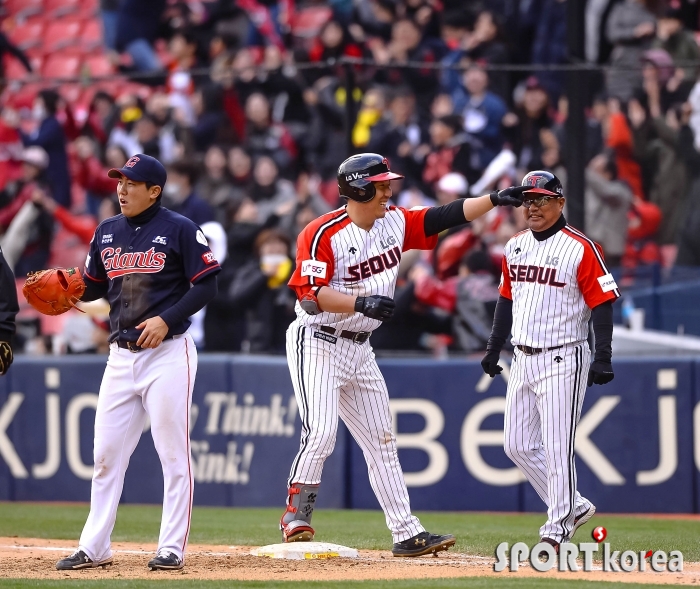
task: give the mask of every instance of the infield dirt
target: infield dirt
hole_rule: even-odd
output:
[[[394,558],[389,551],[361,550],[359,559],[287,560],[250,556],[251,546],[236,546],[189,544],[185,568],[180,571],[149,571],[146,565],[156,549],[155,544],[141,543],[113,543],[114,564],[104,569],[100,568],[71,572],[54,570],[56,561],[72,552],[76,548],[65,540],[0,537],[0,578],[55,579],[138,579],[161,580],[168,579],[209,580],[277,580],[281,581],[326,580],[330,581],[418,579],[489,576],[500,578],[543,576],[553,578],[687,585],[700,584],[700,563],[684,563],[684,571],[672,573],[639,572],[631,573],[609,573],[598,570],[592,572],[564,573],[556,572],[540,573],[525,565],[517,572],[494,573],[493,568],[494,559],[450,551],[441,553],[439,557],[426,556],[412,559]]]

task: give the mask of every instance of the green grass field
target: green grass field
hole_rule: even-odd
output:
[[[424,512],[417,514],[428,530],[443,533],[454,533],[458,539],[456,551],[491,557],[498,543],[522,541],[532,545],[538,541],[537,531],[543,520],[544,514],[500,514]],[[592,520],[578,531],[575,541],[591,541],[590,532],[597,524],[606,527],[612,548],[623,550],[682,550],[686,561],[700,561],[700,522],[597,514]],[[277,526],[280,509],[242,509],[195,507],[190,540],[192,544],[261,545],[280,542]],[[0,536],[11,536],[65,539],[68,546],[75,546],[88,512],[88,505],[71,505],[0,503]],[[380,511],[319,510],[313,515],[318,540],[338,543],[362,549],[389,549],[392,541]],[[433,589],[460,587],[491,587],[523,589],[533,587],[555,587],[564,584],[555,580],[535,579],[466,579],[453,580],[344,582],[304,583],[316,587],[345,588],[358,586],[364,589],[429,587]],[[119,509],[116,527],[112,539],[116,541],[156,541],[160,523],[160,507],[123,505]],[[162,581],[135,581],[101,580],[99,587],[139,588],[165,586]],[[0,589],[7,587],[52,587],[65,582],[17,580],[0,581]],[[232,586],[232,582],[196,581],[177,581],[178,587],[202,587],[209,589]],[[287,582],[251,582],[235,582],[236,587],[268,587],[278,589],[297,586]],[[98,583],[71,581],[71,587],[94,587]],[[566,587],[587,586],[591,583],[567,581]],[[619,586],[629,588],[635,585],[606,582],[605,587]]]

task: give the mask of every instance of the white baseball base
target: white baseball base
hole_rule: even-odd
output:
[[[269,545],[251,550],[251,555],[273,558],[279,558],[299,560],[326,559],[333,558],[359,558],[359,552],[355,549],[340,545],[324,542],[295,542],[293,543],[284,543]]]

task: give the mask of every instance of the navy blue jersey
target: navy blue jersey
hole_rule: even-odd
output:
[[[99,283],[107,283],[107,295],[110,305],[110,342],[116,340],[136,342],[142,332],[134,328],[144,320],[160,315],[180,300],[188,291],[191,285],[208,276],[219,272],[220,268],[201,230],[190,220],[161,206],[155,215],[143,225],[136,226],[121,214],[103,221],[95,231],[85,266],[86,279]],[[184,333],[190,325],[189,320],[169,326],[168,337]]]

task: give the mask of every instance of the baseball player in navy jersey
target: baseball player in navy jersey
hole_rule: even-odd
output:
[[[521,184],[525,187],[523,213],[529,229],[515,235],[505,246],[500,289],[491,336],[481,366],[492,378],[503,370],[498,364],[500,351],[511,332],[514,353],[507,390],[504,435],[505,452],[526,476],[547,507],[547,520],[539,530],[541,541],[551,544],[558,553],[560,543],[569,541],[579,527],[593,517],[596,507],[578,492],[574,456],[575,435],[587,384],[605,384],[614,378],[612,364],[613,302],[620,296],[615,281],[606,267],[600,247],[581,232],[568,225],[562,213],[565,201],[559,179],[547,171],[534,171],[526,175]],[[594,362],[587,341],[591,317],[595,338]]]
[[[188,329],[189,319],[216,295],[219,266],[201,231],[193,222],[161,206],[160,199],[166,180],[166,171],[159,161],[147,155],[137,154],[129,159],[122,169],[111,169],[108,176],[119,179],[117,190],[121,214],[103,221],[96,229],[85,265],[84,276],[86,290],[82,300],[88,301],[107,296],[110,303],[110,351],[99,394],[95,420],[94,459],[90,512],[75,553],[57,563],[57,570],[70,570],[104,566],[113,562],[110,541],[129,460],[141,436],[148,415],[154,444],[162,464],[164,483],[163,511],[157,554],[147,565],[152,569],[179,569],[183,567],[190,526],[194,482],[191,464],[189,422],[192,392],[197,369],[197,353]]]
[[[338,418],[342,419],[361,448],[367,463],[371,486],[384,512],[394,543],[392,551],[395,556],[418,556],[447,549],[455,543],[454,535],[429,534],[411,513],[408,494],[399,462],[390,416],[388,392],[369,341],[372,331],[391,318],[394,310],[393,296],[402,253],[410,249],[431,249],[436,245],[439,232],[475,219],[498,205],[520,206],[523,187],[514,187],[477,198],[458,200],[445,206],[407,210],[387,205],[392,193],[390,181],[401,176],[390,171],[387,160],[378,154],[367,153],[350,157],[340,165],[337,176],[340,195],[347,199],[347,205],[320,217],[309,224],[298,237],[296,268],[288,284],[297,294],[296,319],[287,330],[287,357],[302,422],[301,443],[289,474],[287,507],[280,521],[284,542],[313,540],[314,535],[311,520],[320,485],[324,461],[332,452],[336,438]]]

